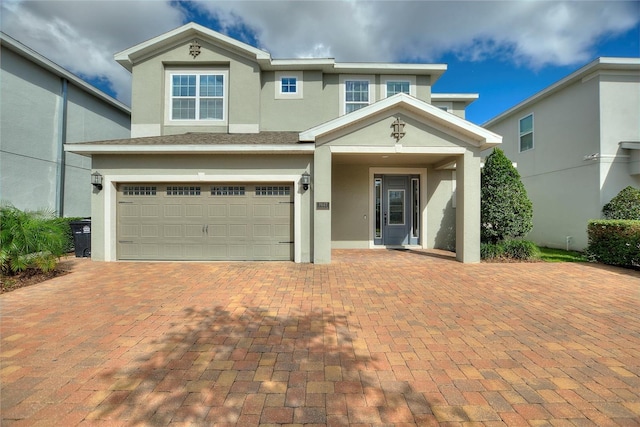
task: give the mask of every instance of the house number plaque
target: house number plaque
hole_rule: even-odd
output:
[[[316,209],[319,210],[329,210],[330,208],[330,202],[317,202],[316,205]]]

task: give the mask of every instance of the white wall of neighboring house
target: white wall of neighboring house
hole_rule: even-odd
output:
[[[587,245],[587,221],[600,218],[603,205],[629,184],[640,188],[640,175],[630,174],[630,150],[620,148],[620,141],[640,141],[640,61],[633,59],[626,61],[614,58],[597,60],[536,95],[488,122],[483,126],[503,136],[502,148],[509,159],[515,163],[533,205],[533,230],[526,237],[540,245],[565,249],[584,250]],[[519,121],[531,113],[534,118],[534,148],[520,153]],[[614,69],[609,69],[608,61],[614,62]]]

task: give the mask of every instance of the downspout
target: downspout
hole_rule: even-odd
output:
[[[66,143],[67,131],[67,109],[68,87],[68,80],[62,77],[61,82],[61,90],[60,107],[61,113],[59,117],[58,128],[58,154],[56,180],[56,212],[59,217],[63,217],[64,213],[64,193],[65,181],[66,155],[64,149],[64,144]]]

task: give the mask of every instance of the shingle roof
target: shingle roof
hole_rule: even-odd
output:
[[[218,145],[222,144],[229,145],[241,144],[246,145],[268,145],[299,144],[299,132],[277,132],[273,131],[248,134],[210,133],[190,133],[171,135],[144,137],[90,142],[81,143],[77,145],[89,144],[94,145],[129,145],[133,146],[154,145]]]

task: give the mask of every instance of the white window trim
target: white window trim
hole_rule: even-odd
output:
[[[186,69],[173,68],[165,70],[165,103],[164,107],[165,111],[165,125],[190,126],[215,126],[226,125],[228,122],[229,86],[229,74],[228,70],[218,69]],[[223,75],[223,120],[201,120],[197,119],[191,120],[172,120],[171,116],[172,112],[172,75]]]
[[[408,82],[410,88],[409,95],[417,98],[416,80],[416,76],[406,76],[402,75],[398,76],[390,75],[381,75],[380,78],[380,90],[381,98],[383,99],[388,97],[387,92],[387,82]]]
[[[339,84],[339,94],[340,102],[339,115],[346,115],[346,81],[368,81],[369,105],[375,102],[375,77],[371,75],[340,75]]]
[[[517,137],[518,145],[518,149],[519,153],[521,153],[533,150],[535,147],[535,120],[533,112],[528,114],[518,119],[517,125],[518,124],[517,128],[518,138]],[[531,116],[532,125],[531,128],[532,141],[531,142],[531,148],[523,151],[522,146],[521,139],[523,135],[521,131],[521,121],[530,116]]]
[[[303,71],[287,71],[285,72],[275,72],[275,99],[303,99]],[[281,83],[283,78],[296,78],[296,93],[282,93],[282,85]]]

